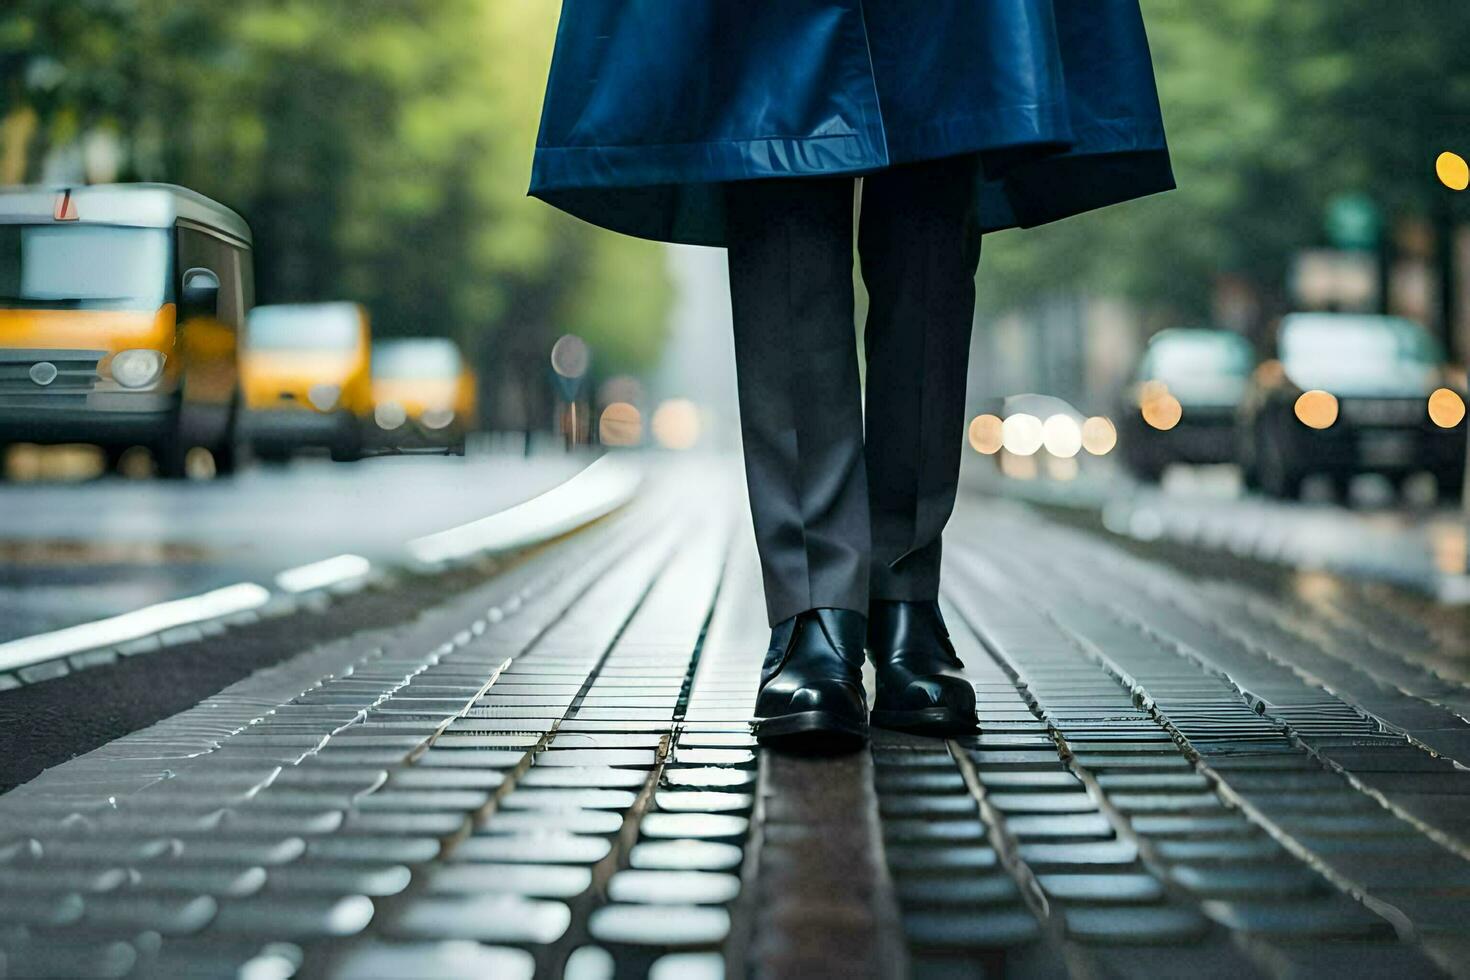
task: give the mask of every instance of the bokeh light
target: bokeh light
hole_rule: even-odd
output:
[[[1436,569],[1444,575],[1464,575],[1470,567],[1470,537],[1467,537],[1463,523],[1452,520],[1447,522],[1433,524],[1430,528],[1430,543]]]
[[[983,414],[973,419],[969,426],[968,437],[970,445],[976,452],[987,455],[993,455],[1001,450],[1003,443],[1003,424],[1000,418],[991,414]]]
[[[1439,388],[1431,394],[1428,400],[1428,413],[1434,424],[1442,428],[1455,428],[1466,416],[1466,407],[1464,401],[1459,394],[1447,388]]]
[[[217,475],[217,466],[214,456],[207,448],[196,446],[187,450],[184,459],[184,471],[187,478],[194,480],[211,480]]]
[[[598,391],[598,402],[604,405],[610,405],[616,402],[626,402],[632,404],[636,404],[643,400],[643,392],[641,383],[634,377],[627,375],[616,375],[603,382]]]
[[[1033,455],[1042,447],[1044,439],[1044,427],[1041,419],[1029,414],[1016,414],[1006,418],[1002,425],[1002,439],[1004,450],[1015,456],[1025,457]]]
[[[117,468],[119,475],[129,479],[148,479],[155,475],[155,466],[151,453],[146,448],[139,446],[133,446],[123,451],[119,458]]]
[[[105,472],[105,462],[101,451],[95,447],[83,445],[39,446],[28,444],[10,446],[8,452],[0,446],[0,476],[19,482],[47,481],[66,482],[94,479]]]
[[[657,442],[664,448],[674,450],[688,450],[697,443],[701,433],[701,425],[697,405],[686,399],[671,399],[662,403],[654,413],[651,423],[652,432]]]
[[[1447,151],[1439,155],[1436,161],[1436,173],[1440,182],[1453,191],[1464,191],[1470,187],[1470,165],[1465,158],[1456,153]]]
[[[1161,431],[1172,430],[1182,419],[1182,406],[1178,399],[1168,392],[1167,386],[1160,382],[1150,381],[1143,386],[1140,393],[1140,409],[1145,422],[1150,426]]]
[[[642,415],[635,406],[626,402],[613,402],[603,410],[599,423],[599,438],[603,445],[625,447],[638,445],[642,438]]]
[[[379,428],[386,430],[393,430],[404,424],[408,416],[402,405],[395,401],[385,401],[376,405],[374,409],[374,419]]]
[[[1096,416],[1087,419],[1082,426],[1081,434],[1083,448],[1091,455],[1102,456],[1112,451],[1117,445],[1117,432],[1112,422],[1104,417]]]
[[[577,379],[585,375],[590,363],[590,354],[586,342],[574,334],[566,334],[557,340],[551,351],[551,362],[554,372],[567,379]]]
[[[1078,477],[1080,469],[1077,459],[1073,457],[1050,457],[1046,459],[1045,471],[1047,478],[1057,482],[1069,482],[1074,480]]]
[[[1314,389],[1305,392],[1297,398],[1295,405],[1295,414],[1302,423],[1311,428],[1320,430],[1329,428],[1336,422],[1339,410],[1338,402],[1335,396],[1323,390]]]
[[[1012,479],[1023,480],[1035,480],[1038,475],[1038,465],[1034,456],[1021,456],[1006,452],[1000,455],[1001,470],[1004,476]]]
[[[1048,453],[1055,457],[1069,459],[1074,457],[1082,450],[1082,437],[1081,428],[1073,418],[1063,414],[1056,414],[1049,417],[1043,425],[1043,443]]]
[[[1147,380],[1140,385],[1138,400],[1140,407],[1150,401],[1167,396],[1169,392],[1167,384],[1159,380]]]
[[[1283,383],[1287,380],[1284,367],[1279,360],[1274,358],[1263,361],[1256,369],[1255,375],[1260,384],[1268,387]]]

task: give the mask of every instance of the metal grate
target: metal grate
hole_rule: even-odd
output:
[[[0,394],[56,394],[60,395],[84,393],[93,389],[100,378],[98,365],[107,352],[86,350],[0,349]],[[39,364],[51,364],[56,370],[55,379],[44,385],[33,379],[32,370]]]

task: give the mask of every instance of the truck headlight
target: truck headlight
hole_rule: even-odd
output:
[[[375,406],[374,418],[377,425],[383,430],[393,430],[404,424],[406,420],[406,413],[402,406],[396,402],[388,401]]]
[[[165,359],[165,355],[158,351],[149,349],[133,349],[119,352],[113,356],[110,369],[113,379],[123,387],[137,389],[147,387],[157,382],[162,375]]]
[[[317,410],[325,412],[336,406],[341,393],[340,386],[333,384],[317,384],[310,387],[308,391],[308,400]]]
[[[441,408],[427,410],[422,413],[421,420],[427,428],[437,430],[445,428],[454,421],[455,415],[454,410]]]

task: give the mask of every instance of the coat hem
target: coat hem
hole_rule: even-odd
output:
[[[1044,153],[1069,149],[1077,142],[1064,103],[1054,102],[1001,108],[904,129],[889,127],[889,135],[857,133],[804,137],[774,137],[685,143],[585,146],[537,146],[530,192],[599,187],[633,187],[685,182],[689,173],[700,173],[702,181],[714,183],[764,178],[857,175],[897,164],[980,152],[1028,150]],[[894,154],[893,146],[903,147],[903,154]]]
[[[776,177],[827,176],[875,171],[889,164],[885,148],[870,137],[857,133],[838,136],[754,139],[655,145],[568,147],[538,147],[533,168],[531,192],[536,197],[540,191],[590,188],[651,186],[680,182],[690,173],[701,173],[701,183],[715,183]]]
[[[985,233],[1040,226],[1072,216],[1174,189],[1176,185],[1168,152],[1159,146],[1080,155],[1062,155],[1032,160],[1003,177],[978,173],[977,204],[979,226]],[[573,216],[610,231],[660,242],[713,247],[725,247],[724,180],[617,187],[533,187],[529,194]]]

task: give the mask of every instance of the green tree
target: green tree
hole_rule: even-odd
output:
[[[444,334],[458,338],[478,366],[501,424],[536,425],[552,417],[544,366],[551,344],[562,332],[577,331],[592,347],[600,365],[636,373],[652,368],[662,347],[667,288],[659,250],[593,229],[524,196],[557,14],[554,4],[473,0],[183,0],[16,0],[0,16],[0,119],[12,121],[2,132],[23,143],[23,177],[35,180],[48,153],[102,130],[117,134],[124,149],[122,178],[180,182],[234,206],[249,218],[258,241],[258,295],[262,302],[355,298],[370,307],[378,335]]]
[[[1209,317],[1214,280],[1225,273],[1253,283],[1263,299],[1263,321],[1287,309],[1286,277],[1292,255],[1302,248],[1322,244],[1326,202],[1340,193],[1366,193],[1378,203],[1390,225],[1398,218],[1429,215],[1438,205],[1431,167],[1436,151],[1470,139],[1470,22],[1458,0],[1418,0],[1411,4],[1385,4],[1359,0],[1307,0],[1287,5],[1270,0],[1243,0],[1203,5],[1185,0],[1143,0],[1180,190],[1040,229],[993,236],[981,277],[982,301],[992,312],[1023,306],[1048,291],[1081,289],[1130,296],[1152,312],[1158,324]]]

